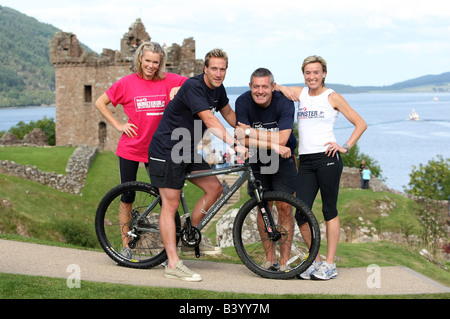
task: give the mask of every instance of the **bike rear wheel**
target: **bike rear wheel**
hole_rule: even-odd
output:
[[[165,261],[167,258],[159,230],[159,220],[161,209],[161,199],[157,188],[145,182],[128,182],[119,185],[110,190],[101,201],[97,209],[95,220],[95,226],[97,237],[101,246],[109,257],[122,266],[137,268],[150,268],[158,265]],[[132,255],[130,256],[123,252],[124,242],[127,242],[131,249]],[[175,219],[178,235],[180,227],[180,217],[176,212]],[[145,211],[145,218],[140,217]]]
[[[318,222],[309,208],[300,200],[289,194],[281,192],[264,192],[263,198],[274,221],[274,226],[281,236],[277,239],[273,240],[269,238],[260,213],[256,199],[252,198],[243,205],[237,214],[233,228],[233,238],[236,251],[242,262],[253,272],[263,277],[273,279],[287,279],[295,277],[305,271],[313,262],[319,252],[320,242],[320,232]],[[296,213],[304,216],[307,222],[302,227],[302,233],[296,221]]]

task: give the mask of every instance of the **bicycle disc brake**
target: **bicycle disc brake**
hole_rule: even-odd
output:
[[[127,234],[130,239],[128,243],[128,245],[131,249],[135,248],[137,243],[140,239],[140,234],[136,231],[135,227],[137,224],[137,219],[139,216],[139,212],[133,209],[130,213],[131,217],[131,219],[129,223],[128,224],[130,231],[127,232]]]

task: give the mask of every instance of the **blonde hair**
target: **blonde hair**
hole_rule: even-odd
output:
[[[228,57],[226,53],[221,49],[217,49],[214,49],[207,53],[205,57],[205,66],[208,67],[210,58],[221,58],[225,59],[226,63],[226,67],[228,68]]]
[[[145,51],[151,51],[149,52],[160,54],[160,64],[158,70],[155,75],[153,80],[157,81],[165,78],[166,71],[165,66],[166,68],[167,55],[165,51],[161,46],[161,45],[155,42],[143,42],[138,48],[135,53],[134,60],[134,70],[138,75],[142,77],[143,72],[141,60],[143,56]]]
[[[323,72],[326,73],[327,73],[327,64],[325,60],[321,57],[316,55],[312,55],[304,59],[302,66],[302,73],[304,73],[304,70],[307,64],[319,62],[322,66]],[[325,85],[325,76],[322,81],[322,84]]]

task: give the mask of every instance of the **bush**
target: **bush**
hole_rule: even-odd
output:
[[[66,243],[71,244],[76,246],[80,246],[89,248],[93,248],[97,246],[97,240],[95,234],[90,230],[89,226],[75,223],[70,220],[62,220],[57,222],[55,230],[61,234],[64,238]]]
[[[41,129],[47,137],[47,141],[49,145],[55,145],[56,141],[55,134],[55,122],[53,118],[48,119],[45,115],[44,118],[35,122],[36,121],[32,121],[28,124],[22,121],[21,121],[16,125],[10,128],[8,132],[13,134],[21,140],[23,139],[23,137],[34,129],[37,128]],[[4,134],[0,134],[1,137]]]
[[[450,159],[445,159],[440,155],[438,155],[436,160],[432,158],[426,165],[420,164],[419,167],[414,166],[410,175],[410,181],[408,185],[409,188],[405,188],[405,191],[410,194],[417,196],[425,197],[438,200],[447,200],[450,193]]]

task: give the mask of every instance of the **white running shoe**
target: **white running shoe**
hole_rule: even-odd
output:
[[[320,265],[320,266],[315,272],[311,274],[311,278],[313,279],[326,280],[333,279],[337,278],[338,274],[337,275],[336,263],[330,264],[325,261]]]
[[[321,263],[322,262],[314,261],[304,272],[297,276],[302,279],[307,280],[311,279],[311,274],[313,273],[320,267]]]

